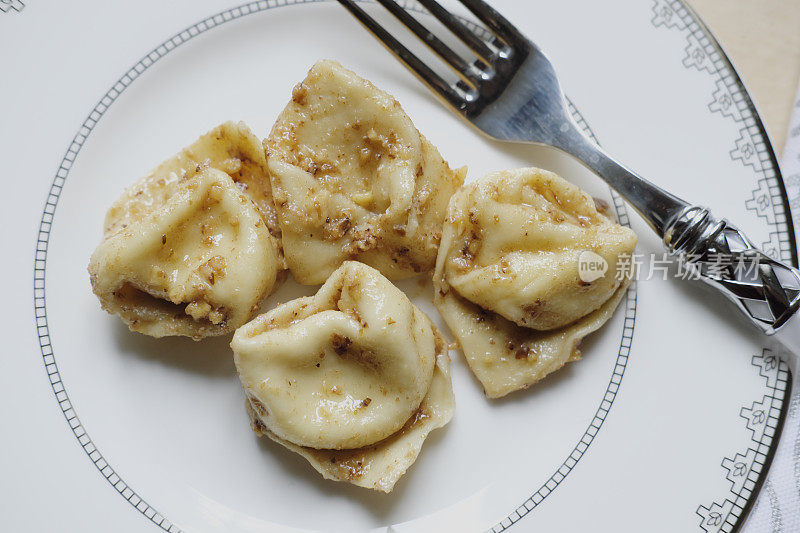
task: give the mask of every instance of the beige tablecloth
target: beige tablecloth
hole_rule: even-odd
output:
[[[800,0],[688,0],[710,28],[720,42],[739,72],[756,104],[765,123],[776,152],[780,155],[783,151],[787,129],[800,75]]]

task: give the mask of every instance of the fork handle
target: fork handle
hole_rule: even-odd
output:
[[[576,124],[570,120],[559,126],[552,143],[555,147],[572,155],[597,174],[621,195],[626,201],[632,205],[658,235],[663,240],[668,222],[689,206],[690,204],[644,179],[619,163],[579,130]]]
[[[577,158],[602,178],[639,212],[660,237],[670,255],[678,259],[693,276],[713,287],[738,306],[741,311],[767,335],[772,335],[794,353],[800,354],[800,316],[797,312],[800,307],[800,270],[771,258],[758,249],[740,230],[727,221],[714,218],[708,209],[690,204],[649,182],[618,163],[588,138],[573,124],[561,126],[554,145]]]

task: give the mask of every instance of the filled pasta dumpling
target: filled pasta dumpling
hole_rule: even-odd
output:
[[[103,240],[92,256],[89,267],[91,284],[104,309],[121,317],[131,330],[154,336],[187,336],[197,339],[233,331],[252,316],[259,301],[273,290],[284,269],[277,223],[265,159],[260,143],[244,123],[226,122],[200,137],[192,144],[161,164],[127,190],[112,205],[106,215]]]
[[[405,278],[433,268],[448,200],[463,181],[463,171],[453,171],[432,144],[422,136],[394,98],[335,62],[322,60],[313,66],[305,80],[295,87],[290,103],[284,109],[264,143],[288,268],[298,282],[305,284],[320,284],[344,261],[350,259],[369,264],[391,279]]]
[[[630,229],[617,224],[597,208],[594,200],[580,189],[553,173],[533,168],[492,173],[463,187],[451,200],[434,277],[435,303],[456,337],[472,370],[481,382],[488,396],[497,397],[528,386],[579,356],[578,344],[584,336],[600,327],[608,320],[621,299],[631,279],[630,262],[622,259],[631,254],[636,244],[636,236]],[[578,267],[585,255],[606,266],[605,274],[582,275]]]
[[[112,208],[110,228],[91,257],[89,271],[93,290],[107,311],[118,314],[131,330],[156,337],[171,336],[187,336],[197,339],[226,333],[245,323],[256,312],[258,302],[272,290],[280,270],[279,251],[257,207],[236,185],[228,175],[214,168],[205,167],[196,172],[180,176],[175,173],[147,178],[135,186]]]
[[[306,458],[324,477],[387,492],[414,461],[428,432],[449,422],[455,407],[449,377],[449,361],[443,339],[428,317],[411,303],[406,296],[375,269],[350,260],[337,269],[314,296],[296,299],[257,317],[237,330],[231,344],[254,429]]]

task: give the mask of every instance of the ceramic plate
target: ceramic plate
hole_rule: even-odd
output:
[[[55,170],[37,238],[34,278],[35,323],[49,395],[67,420],[57,430],[71,433],[86,455],[67,453],[64,459],[96,472],[84,483],[104,484],[124,504],[110,512],[140,514],[139,527],[156,526],[167,531],[561,531],[733,531],[741,523],[755,497],[777,441],[790,376],[785,365],[725,301],[695,283],[674,279],[674,269],[665,269],[659,244],[642,221],[596,177],[565,155],[548,148],[501,144],[486,139],[450,114],[334,2],[281,0],[249,3],[199,17],[196,9],[164,13],[181,31],[138,46],[141,59],[129,68],[120,64],[94,108],[76,109],[75,134]],[[582,345],[583,357],[530,389],[488,401],[457,351],[450,353],[457,410],[452,423],[430,435],[417,462],[388,495],[322,479],[303,459],[251,432],[226,337],[198,343],[183,339],[157,340],[129,332],[118,319],[103,312],[91,291],[85,266],[100,237],[105,210],[127,185],[203,132],[228,119],[245,120],[258,135],[265,135],[304,72],[319,58],[334,58],[396,96],[418,127],[454,166],[468,165],[468,181],[493,170],[533,165],[553,170],[614,205],[618,219],[639,233],[640,274],[611,321]],[[579,123],[613,153],[649,179],[736,222],[771,255],[791,262],[797,257],[781,176],[759,119],[735,72],[699,20],[680,1],[495,1],[495,6],[545,49],[557,67]],[[447,332],[431,303],[431,286],[422,279],[399,284]],[[314,291],[289,282],[270,298],[265,307]],[[5,8],[0,17],[27,16]],[[97,18],[119,16],[104,10]]]

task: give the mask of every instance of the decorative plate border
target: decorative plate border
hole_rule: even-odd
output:
[[[769,255],[797,266],[798,256],[789,203],[776,156],[769,142],[764,126],[746,89],[731,63],[717,41],[695,13],[681,0],[653,0],[653,12],[652,25],[657,28],[664,27],[684,33],[687,43],[682,63],[687,70],[692,69],[707,73],[715,81],[716,87],[708,107],[711,113],[718,113],[736,123],[740,127],[738,139],[733,140],[730,157],[753,169],[760,177],[750,199],[746,203],[746,208],[755,212],[773,227],[769,240],[763,243],[762,250]]]
[[[707,532],[723,532],[728,533],[740,530],[747,516],[755,503],[777,448],[771,444],[778,442],[791,398],[790,392],[792,379],[787,363],[765,348],[762,353],[753,357],[752,362],[764,379],[768,392],[749,406],[741,407],[740,415],[746,422],[746,427],[751,433],[751,443],[745,451],[722,459],[721,466],[726,472],[726,477],[731,483],[730,495],[720,502],[698,506],[696,513],[700,518],[700,528]]]
[[[753,211],[771,226],[770,239],[762,244],[762,250],[769,255],[797,266],[798,256],[789,202],[776,156],[769,142],[764,126],[746,89],[724,51],[696,13],[682,0],[653,0],[651,24],[656,28],[666,28],[683,33],[686,39],[685,55],[682,61],[685,68],[705,72],[712,77],[716,86],[707,109],[737,123],[740,136],[732,140],[731,159],[751,167],[759,177],[750,199],[746,201],[746,209]],[[765,380],[766,394],[750,405],[741,408],[740,414],[751,434],[751,442],[746,451],[722,459],[721,465],[731,483],[730,493],[721,500],[698,506],[696,513],[700,518],[700,529],[707,532],[728,533],[740,530],[764,482],[777,446],[790,401],[791,375],[787,363],[765,348],[762,353],[753,357],[752,364]]]

